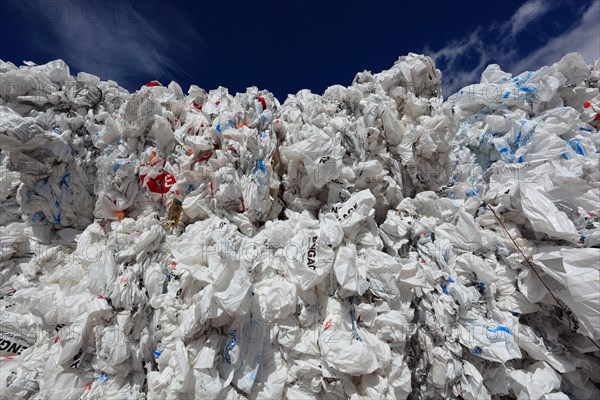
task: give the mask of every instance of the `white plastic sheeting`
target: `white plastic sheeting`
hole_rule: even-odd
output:
[[[193,85],[186,96],[174,81],[166,87],[153,80],[132,95],[116,84],[82,72],[74,78],[60,59],[41,66],[0,63],[0,184],[2,256],[0,262],[0,385],[2,398],[137,398],[160,399],[310,398],[395,399],[435,397],[546,399],[599,398],[600,248],[599,96],[600,61],[588,66],[575,52],[553,65],[513,77],[490,64],[479,83],[465,88],[444,101],[441,95],[441,75],[430,58],[411,53],[380,74],[358,73],[350,87],[332,86],[321,96],[304,89],[281,103],[268,92],[253,88],[232,97],[223,87],[207,92]]]

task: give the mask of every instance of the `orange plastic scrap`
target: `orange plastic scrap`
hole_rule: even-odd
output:
[[[167,218],[164,224],[165,227],[175,227],[179,224],[179,220],[183,210],[182,204],[179,200],[175,199],[170,205],[167,214]]]
[[[113,213],[112,213],[118,220],[122,220],[124,217],[124,211],[122,210],[118,211],[113,211]]]
[[[151,162],[156,158],[157,154],[155,151],[152,151],[151,155],[149,159],[149,162]]]

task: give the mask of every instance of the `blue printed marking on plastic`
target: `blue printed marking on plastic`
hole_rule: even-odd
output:
[[[510,94],[510,92],[508,91],[504,94],[503,98],[505,99],[509,98]]]
[[[478,346],[473,350],[473,354],[479,356],[482,354],[483,350],[479,347]]]
[[[567,142],[569,145],[577,154],[584,155],[584,151],[580,144],[581,143],[577,140],[568,140]]]
[[[262,355],[260,354],[258,354],[255,358],[253,365],[253,368],[257,367],[260,363],[262,359]]]
[[[98,380],[102,383],[106,381],[108,378],[106,374],[102,374],[99,378]]]
[[[494,329],[486,328],[487,331],[493,333],[497,333],[498,331],[502,331],[512,335],[512,333],[509,328],[501,325],[498,325],[496,329]]]
[[[519,87],[518,90],[526,93],[532,93],[536,90],[534,89],[532,89],[526,86],[521,86],[523,87]]]
[[[152,353],[154,356],[154,357],[158,358],[161,354],[161,351],[157,350]]]
[[[567,386],[563,391],[569,398],[570,400],[578,398],[574,395],[573,388],[569,386]]]
[[[523,137],[519,144],[519,146],[525,146],[529,141],[533,135],[533,134],[535,130],[535,125],[534,128]]]
[[[453,279],[449,278],[448,280],[447,278],[447,283],[442,284],[441,286],[443,293],[448,295],[449,293],[447,289],[447,284],[450,283],[454,283],[455,281]]]
[[[479,282],[478,287],[478,291],[482,294],[484,294],[485,290],[485,283],[483,282]]]
[[[520,126],[518,134],[514,142],[514,145],[518,147],[523,146],[530,140],[533,135],[534,132],[536,127],[534,124],[533,128],[524,136],[523,136],[522,132],[524,125],[529,121],[526,121],[522,120]]]
[[[450,254],[450,249],[446,248],[443,253],[443,258],[445,262],[449,262],[448,261],[450,257],[449,252]]]
[[[265,169],[264,162],[263,160],[258,160],[258,167],[261,172],[264,172]]]
[[[527,71],[527,75],[524,80],[518,83],[517,86],[519,86],[527,82],[532,75],[533,72],[531,71]]]
[[[164,277],[163,284],[162,293],[164,294],[168,293],[168,284],[170,280],[170,274],[169,274],[165,272],[164,274],[165,278]]]
[[[45,217],[44,212],[40,210],[33,214],[31,218],[31,221],[35,223],[36,222],[38,222],[44,219]]]
[[[230,351],[234,348],[237,343],[236,335],[237,331],[235,330],[230,333],[230,335],[232,338],[231,342],[225,346],[224,355],[225,361],[229,364],[231,364],[231,360]]]
[[[254,369],[247,375],[247,379],[251,382],[253,382],[256,380],[257,372],[258,367],[262,359],[262,355],[260,354],[258,354],[255,359],[252,368]]]
[[[355,311],[354,306],[353,304],[350,310],[351,317],[353,328],[355,339],[360,342],[363,342],[363,340],[358,331],[358,326]]]
[[[512,163],[515,159],[514,155],[510,148],[506,147],[502,147],[498,152],[500,154],[508,153],[507,154],[505,157],[505,160]]]
[[[60,184],[68,188],[69,186],[69,174],[65,174],[62,179]]]
[[[520,129],[519,132],[514,142],[514,143],[517,147],[519,143],[521,138],[522,132]]]
[[[120,167],[120,164],[118,163],[114,163],[113,168],[113,172],[116,173]]]
[[[500,324],[497,328],[497,331],[502,331],[508,333],[512,335],[512,333],[508,327],[502,326]]]
[[[523,132],[523,126],[525,125],[525,121],[521,121],[521,125],[519,128],[519,133],[518,133],[516,138],[514,142],[514,145],[518,147],[521,140],[521,135]]]
[[[448,295],[449,294],[447,290],[447,286],[446,284],[442,284],[441,287],[443,291],[443,293]]]

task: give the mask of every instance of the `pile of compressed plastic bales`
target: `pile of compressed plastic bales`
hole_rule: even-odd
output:
[[[590,399],[600,397],[600,133],[600,60],[589,66],[573,52],[555,64],[514,77],[492,64],[486,68],[480,82],[443,99],[440,72],[429,57],[409,53],[380,74],[358,73],[350,87],[332,86],[321,96],[304,89],[281,104],[271,93],[253,87],[232,97],[223,87],[209,92],[192,85],[185,96],[179,84],[152,81],[134,93],[84,72],[73,77],[60,59],[44,65],[0,63],[0,242],[0,391],[2,398],[294,399],[305,398],[449,398]]]

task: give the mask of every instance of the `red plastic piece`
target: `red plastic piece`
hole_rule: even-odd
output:
[[[208,153],[198,158],[198,162],[204,162],[208,160],[212,155],[212,151],[209,151]]]
[[[173,175],[166,172],[161,172],[157,177],[148,179],[145,184],[149,190],[155,193],[164,194],[168,192],[172,186],[176,183],[176,179]],[[145,175],[139,177],[142,181],[147,176]]]
[[[264,97],[258,97],[257,100],[262,104],[263,110],[263,111],[267,109],[267,106],[266,101]]]

